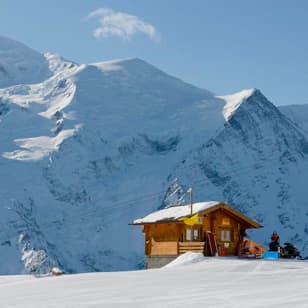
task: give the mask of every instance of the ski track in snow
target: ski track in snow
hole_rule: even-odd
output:
[[[99,273],[68,275],[57,277],[36,278],[29,276],[0,276],[0,297],[1,307],[19,308],[54,307],[72,307],[76,308],[95,307],[198,307],[202,306],[213,307],[303,307],[307,307],[308,295],[308,262],[283,260],[277,261],[251,260],[241,260],[234,258],[205,258],[197,254],[190,253],[180,257],[183,261],[179,260],[165,268],[143,271]]]

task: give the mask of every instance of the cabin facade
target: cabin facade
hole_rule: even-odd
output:
[[[157,268],[165,265],[180,255],[188,251],[195,252],[200,252],[207,256],[216,255],[226,255],[224,256],[238,255],[239,247],[247,229],[254,228],[260,228],[262,226],[250,218],[222,202],[203,202],[191,205],[174,206],[152,213],[145,217],[134,221],[132,225],[142,225],[145,238],[145,242],[146,268]]]

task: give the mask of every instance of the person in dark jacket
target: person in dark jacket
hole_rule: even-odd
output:
[[[271,239],[271,241],[269,245],[270,251],[278,251],[280,246],[279,243],[279,236],[277,232],[275,230],[272,234]]]

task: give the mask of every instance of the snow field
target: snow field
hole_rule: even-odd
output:
[[[240,260],[236,258],[207,258],[198,254],[188,253],[181,257],[165,268],[145,271],[118,272],[65,275],[57,277],[37,278],[29,276],[0,276],[0,297],[1,307],[19,308],[56,307],[83,307],[198,307],[202,306],[213,307],[307,307],[308,295],[308,261],[288,261]]]

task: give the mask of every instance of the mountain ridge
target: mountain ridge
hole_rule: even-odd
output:
[[[264,224],[265,229],[251,234],[264,243],[274,227],[284,239],[292,241],[307,255],[308,251],[308,225],[304,219],[308,214],[305,192],[306,174],[308,170],[307,137],[301,125],[295,125],[296,117],[288,118],[290,110],[280,111],[258,89],[250,89],[228,96],[216,96],[209,91],[197,88],[169,75],[140,59],[118,60],[92,64],[78,64],[47,52],[48,68],[52,74],[38,83],[18,84],[0,88],[0,160],[2,188],[1,192],[0,222],[3,227],[0,237],[0,254],[10,262],[0,264],[0,273],[45,272],[53,266],[57,266],[68,272],[128,270],[143,266],[143,234],[127,224],[155,210],[172,204],[185,202],[187,188],[192,185],[197,201],[211,200],[223,200]]]

